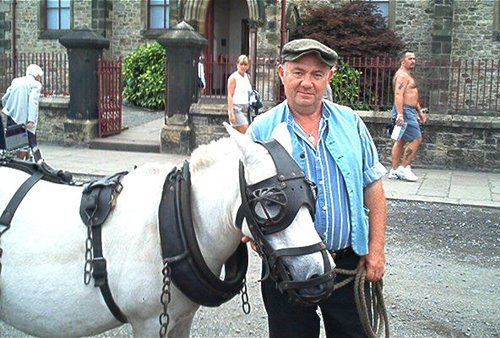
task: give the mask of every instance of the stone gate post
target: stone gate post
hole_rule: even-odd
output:
[[[69,33],[61,37],[59,41],[67,50],[69,65],[70,99],[70,105],[66,120],[64,124],[64,142],[69,144],[74,143],[87,143],[97,136],[98,126],[98,80],[97,67],[98,59],[102,54],[102,50],[109,47],[110,41],[92,31],[88,27],[84,27],[71,30]]]
[[[190,25],[183,21],[170,29],[164,34],[157,39],[160,44],[166,48],[167,76],[166,88],[167,92],[166,113],[165,125],[162,129],[160,147],[161,152],[167,152],[183,154],[188,154],[192,151],[191,138],[191,128],[189,124],[189,110],[191,105],[195,100],[197,96],[197,68],[199,56],[202,50],[207,44],[207,40],[200,34],[193,29]]]

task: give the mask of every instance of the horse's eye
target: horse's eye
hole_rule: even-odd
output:
[[[278,223],[282,218],[284,214],[284,209],[287,203],[286,195],[280,190],[273,188],[266,188],[253,191],[249,200],[252,209],[257,221],[261,224],[267,226]]]

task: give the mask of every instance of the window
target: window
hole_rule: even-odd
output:
[[[389,0],[366,0],[364,1],[374,3],[377,8],[379,13],[385,18],[388,19],[389,17]]]
[[[169,15],[169,0],[149,0],[148,4],[149,18],[149,29],[165,29],[169,28],[169,22],[170,24]]]
[[[45,3],[46,22],[45,29],[49,31],[64,30],[70,30],[71,0],[46,0]]]
[[[387,27],[390,29],[394,27],[395,5],[395,1],[397,0],[362,0],[362,2],[365,2],[374,4],[379,14],[380,14],[385,18]]]

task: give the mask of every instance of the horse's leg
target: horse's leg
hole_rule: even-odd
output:
[[[196,311],[194,311],[194,312],[178,318],[177,322],[172,323],[171,328],[168,333],[168,338],[187,338],[189,337],[193,319]]]
[[[167,338],[188,338],[190,334],[191,325],[194,317],[194,313],[176,319],[172,318],[169,319],[171,320],[169,324]],[[138,322],[131,323],[133,331],[134,338],[145,338],[154,337],[159,335],[160,327],[158,317],[154,317]]]

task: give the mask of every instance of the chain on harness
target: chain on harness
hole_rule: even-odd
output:
[[[169,265],[168,260],[164,259],[164,266],[162,270],[163,280],[163,285],[160,300],[163,310],[159,317],[160,329],[159,334],[160,338],[166,338],[170,319],[168,312],[168,306],[171,300],[170,285],[171,287],[171,270]],[[251,307],[249,301],[246,283],[246,279],[244,279],[243,284],[241,290],[242,311],[247,315],[251,312]]]
[[[90,216],[90,221],[87,227],[87,237],[85,243],[85,253],[84,276],[84,284],[89,285],[92,277],[93,267],[92,261],[93,263],[93,243],[92,232],[93,220],[96,210],[95,208],[93,212]]]

